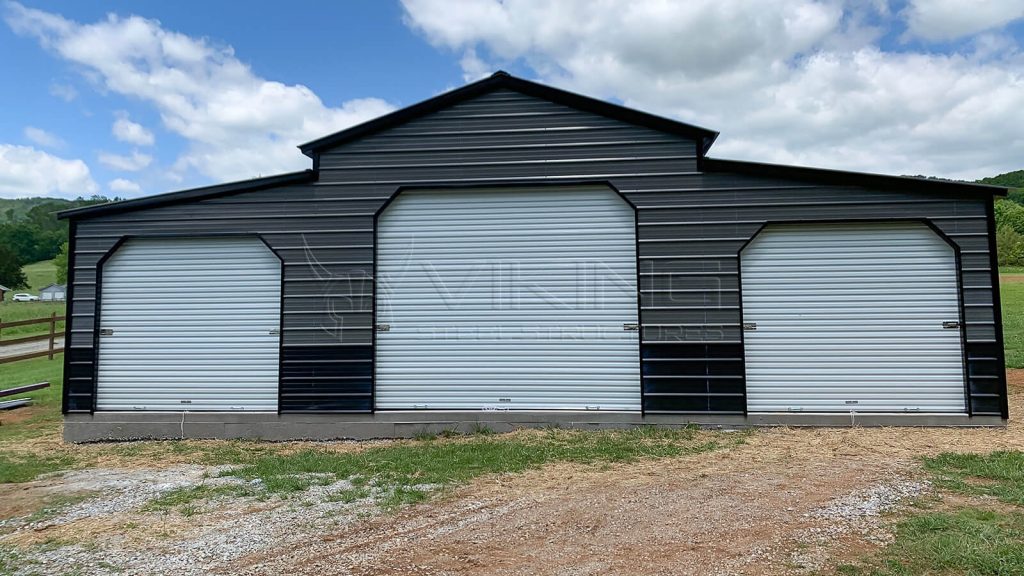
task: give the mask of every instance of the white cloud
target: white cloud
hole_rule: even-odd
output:
[[[142,191],[140,185],[134,181],[122,178],[117,178],[110,181],[108,185],[109,190],[118,194],[137,194]]]
[[[32,142],[40,146],[48,148],[59,148],[64,146],[65,142],[57,136],[51,133],[39,128],[31,126],[27,126],[24,130],[25,137]]]
[[[91,177],[88,166],[82,161],[77,159],[72,160],[60,158],[32,147],[6,144],[0,144],[0,196],[11,198],[54,195],[71,198],[96,194],[98,187]]]
[[[191,145],[174,164],[177,170],[194,169],[216,180],[244,178],[309,167],[309,161],[294,146],[388,112],[393,107],[378,98],[353,99],[335,107],[326,106],[312,90],[302,85],[289,85],[261,78],[235,56],[232,48],[164,29],[159,21],[134,16],[122,17],[111,15],[97,23],[83,24],[46,12],[9,2],[5,21],[17,33],[37,38],[42,45],[96,77],[106,90],[140,99],[153,105],[160,114],[165,128],[186,138]]]
[[[132,151],[131,155],[120,155],[111,153],[103,152],[98,155],[99,162],[110,169],[124,171],[138,171],[143,169],[150,165],[153,159],[151,156],[136,151]]]
[[[69,84],[52,83],[49,89],[50,94],[67,102],[71,102],[77,98],[78,94],[77,90]]]
[[[120,141],[141,146],[152,146],[155,141],[153,133],[140,124],[131,121],[126,113],[119,113],[117,118],[112,126],[112,134]]]
[[[435,46],[460,53],[467,76],[516,63],[532,68],[539,80],[722,131],[713,156],[903,174],[915,173],[971,178],[1020,168],[1024,152],[1024,61],[1017,41],[976,39],[967,53],[884,52],[877,39],[901,25],[886,3],[842,2],[838,0],[776,0],[753,11],[745,0],[691,0],[686,2],[566,0],[552,3],[541,0],[475,0],[462,3],[458,11],[449,10],[444,0],[404,0],[406,22]]]
[[[907,35],[933,41],[953,40],[1003,26],[1013,21],[1024,17],[1024,3],[1020,0],[911,0],[903,14],[907,21]]]

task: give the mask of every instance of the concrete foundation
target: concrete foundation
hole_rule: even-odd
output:
[[[99,412],[92,414],[67,414],[64,423],[64,440],[71,442],[148,439],[259,439],[271,441],[398,438],[448,431],[467,433],[484,428],[497,432],[549,426],[578,429],[625,428],[650,425],[670,427],[693,425],[704,427],[800,426],[840,427],[863,426],[906,426],[929,427],[964,426],[1006,426],[1006,421],[994,416],[970,417],[963,414],[873,413],[855,414],[799,413],[764,413],[747,415],[643,415],[631,412],[396,411],[370,414],[294,414],[222,412]]]

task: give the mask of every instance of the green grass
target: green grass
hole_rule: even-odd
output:
[[[60,316],[65,314],[65,302],[10,302],[0,303],[0,322],[8,322],[40,318],[48,318],[54,313]],[[4,340],[24,336],[39,334],[45,334],[49,332],[49,322],[0,329],[0,340]],[[58,333],[63,332],[65,321],[58,321],[55,328]]]
[[[5,424],[5,415],[9,414],[13,416],[14,412],[0,412],[0,440],[5,440],[29,437],[45,432],[52,432],[60,423],[63,359],[63,354],[57,354],[52,361],[44,357],[0,365],[0,390],[45,381],[51,382],[50,387],[16,396],[14,398],[28,397],[33,400],[32,417],[13,424]]]
[[[971,508],[956,511],[924,513],[899,522],[895,530],[895,542],[886,548],[880,557],[864,565],[846,565],[838,567],[838,574],[863,576],[956,575],[975,576],[1024,575],[1024,514],[1017,510],[1001,512]]]
[[[250,464],[225,471],[223,475],[260,480],[267,491],[284,495],[303,490],[315,484],[324,484],[343,479],[361,479],[357,484],[369,483],[384,493],[380,501],[385,508],[421,501],[428,495],[421,485],[446,486],[463,483],[484,474],[520,472],[554,462],[572,462],[589,464],[637,461],[641,459],[668,457],[707,451],[720,447],[722,443],[692,429],[672,430],[646,427],[623,431],[595,431],[549,430],[532,434],[500,435],[480,434],[456,440],[428,440],[378,447],[352,453],[339,453],[313,449],[282,455],[277,454],[260,457]],[[732,442],[743,442],[743,435],[731,437]]]
[[[19,289],[6,293],[3,300],[0,304],[0,322],[6,322],[36,318],[47,317],[54,313],[58,315],[65,315],[65,302],[12,302],[13,293],[28,292],[38,296],[39,289],[56,282],[56,268],[52,259],[26,265],[22,268],[26,275],[29,285],[29,289]],[[0,339],[11,338],[36,334],[47,333],[49,329],[48,323],[16,327],[0,330]],[[59,322],[56,329],[59,333],[64,330],[64,322]]]
[[[233,484],[214,486],[203,484],[203,485],[187,487],[171,490],[152,500],[145,506],[144,511],[166,511],[172,509],[176,509],[180,512],[194,509],[198,502],[222,496],[241,497],[255,495],[255,491],[249,486]]]
[[[1024,506],[1024,451],[999,451],[986,455],[951,453],[945,453],[933,458],[924,458],[925,468],[934,474],[936,485],[945,489],[969,495],[994,497],[1009,504]]]
[[[57,273],[53,259],[28,264],[22,267],[28,281],[29,288],[34,292],[52,283],[56,283]]]
[[[1006,359],[1006,366],[1010,368],[1024,368],[1024,282],[1002,282],[1000,287],[1003,316],[1003,323]]]
[[[1024,274],[1024,266],[1001,266],[998,271],[1002,274]]]
[[[895,527],[895,541],[875,556],[861,563],[839,566],[836,572],[851,576],[903,576],[920,574],[939,575],[1024,575],[1024,477],[1024,451],[1000,451],[986,455],[947,453],[923,460],[926,469],[932,474],[935,485],[943,489],[971,496],[992,496],[1005,504],[998,506],[982,506],[961,505],[951,510],[931,510],[915,514],[898,522]]]
[[[53,259],[24,265],[22,269],[26,276],[28,283],[28,289],[18,289],[6,294],[4,300],[9,303],[12,294],[16,292],[30,292],[37,295],[39,289],[56,282],[57,274]]]
[[[44,474],[70,468],[74,465],[74,460],[70,456],[62,455],[45,456],[31,453],[8,453],[0,452],[0,484],[7,483],[18,483],[31,481]]]

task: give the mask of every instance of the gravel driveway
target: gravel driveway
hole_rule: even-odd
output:
[[[335,497],[351,487],[346,480],[312,488],[289,499],[227,496],[211,499],[186,510],[147,510],[148,503],[178,487],[244,482],[235,478],[217,478],[218,467],[156,463],[141,469],[90,469],[24,484],[0,485],[0,533],[0,550],[19,550],[25,573],[147,574],[422,574],[559,574],[804,574],[868,553],[891,539],[883,513],[906,505],[909,499],[932,490],[917,465],[919,456],[947,451],[985,451],[1024,448],[1024,392],[1017,386],[1011,397],[1011,424],[1005,429],[773,429],[754,432],[743,445],[690,456],[602,466],[557,464],[520,474],[487,476],[419,505],[382,514],[372,493],[354,500]],[[42,516],[29,514],[35,503],[57,494],[82,500]]]
[[[0,346],[0,359],[19,355],[48,350],[49,344],[49,340],[42,340],[40,341],[23,343],[19,344]],[[64,337],[56,337],[54,346],[55,350],[63,348],[64,342]]]

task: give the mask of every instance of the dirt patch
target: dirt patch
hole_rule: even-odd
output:
[[[1024,274],[1001,274],[999,278],[1000,278],[1000,282],[1007,282],[1011,283],[1024,282]]]
[[[1011,403],[1015,394],[1024,395],[1024,369],[1007,369],[1007,377],[1011,401]],[[1019,410],[1021,402],[1018,402],[1017,410]],[[1012,410],[1011,415],[1015,415]],[[1013,408],[1011,405],[1011,411]]]
[[[61,566],[77,566],[87,573],[113,573],[95,562],[105,558],[126,572],[142,574],[421,574],[425,575],[542,574],[808,574],[863,555],[891,540],[884,515],[930,489],[919,467],[919,457],[948,451],[985,452],[1000,449],[1024,449],[1024,370],[1010,370],[1010,422],[1006,428],[955,428],[763,429],[745,436],[745,442],[719,451],[674,458],[601,466],[557,464],[520,474],[488,476],[397,513],[380,515],[369,498],[347,504],[333,501],[329,495],[345,486],[315,487],[288,500],[233,498],[200,503],[194,512],[146,512],[145,501],[176,487],[237,480],[216,478],[216,468],[198,465],[196,454],[225,448],[225,443],[210,442],[117,444],[68,447],[55,436],[32,439],[19,449],[37,451],[78,451],[75,456],[110,468],[85,470],[18,486],[0,486],[0,518],[27,514],[55,491],[102,490],[104,495],[0,538],[3,543],[27,548],[46,542],[33,557]],[[309,449],[356,451],[391,442],[310,444],[301,442],[256,446],[279,454]]]
[[[917,458],[947,451],[986,452],[999,449],[1024,449],[1024,370],[1012,371],[1011,420],[1007,428],[953,428],[771,429],[757,431],[742,446],[719,452],[612,467],[602,470],[576,465],[556,465],[518,475],[488,477],[453,492],[447,497],[403,512],[349,525],[327,537],[312,539],[300,547],[279,548],[246,557],[216,570],[221,573],[272,574],[287,571],[293,574],[608,574],[803,574],[862,556],[890,539],[878,516],[823,515],[820,511],[861,501],[870,502],[879,493],[922,482]]]
[[[37,406],[29,405],[27,406],[0,411],[0,427],[14,424],[25,421],[35,416],[48,410],[48,409]]]

